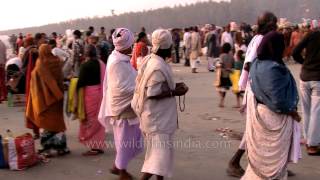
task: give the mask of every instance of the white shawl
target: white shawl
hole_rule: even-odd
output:
[[[135,80],[137,73],[133,68],[130,63],[130,57],[120,53],[117,51],[115,49],[109,57],[106,69],[103,86],[103,97],[98,117],[100,123],[105,127],[107,132],[111,130],[110,121],[111,117],[120,115],[126,108],[130,107],[131,102],[135,86]]]

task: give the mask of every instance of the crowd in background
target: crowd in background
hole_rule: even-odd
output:
[[[103,26],[98,33],[93,26],[84,31],[78,30],[67,30],[63,36],[53,31],[50,35],[44,33],[12,35],[9,40],[14,53],[7,56],[5,46],[0,40],[0,102],[7,99],[7,94],[25,94],[26,104],[26,126],[33,130],[35,140],[40,137],[42,148],[39,152],[51,157],[51,150],[56,150],[58,155],[65,155],[71,153],[67,145],[65,118],[80,119],[79,141],[90,149],[82,154],[86,156],[94,156],[104,153],[105,133],[111,124],[113,130],[117,153],[111,173],[120,176],[120,179],[133,179],[126,169],[129,161],[143,150],[137,147],[124,148],[119,145],[124,141],[140,141],[143,135],[147,142],[147,153],[142,170],[143,174],[142,179],[149,179],[155,174],[159,180],[172,175],[173,153],[172,147],[159,149],[152,146],[153,141],[172,142],[174,132],[177,128],[176,120],[177,114],[175,96],[184,95],[188,90],[185,84],[174,83],[172,69],[166,62],[181,64],[191,68],[191,73],[198,73],[199,64],[205,60],[208,72],[216,72],[215,85],[220,97],[219,107],[223,109],[226,92],[231,88],[237,99],[235,107],[246,113],[247,124],[242,144],[230,163],[228,171],[229,175],[250,179],[285,179],[288,175],[287,167],[289,160],[295,162],[300,158],[297,146],[300,142],[299,129],[300,116],[297,111],[298,93],[295,81],[285,63],[293,59],[299,63],[303,64],[301,76],[302,105],[304,124],[304,137],[309,155],[319,155],[320,138],[318,134],[320,130],[319,117],[319,64],[319,48],[319,25],[317,20],[295,25],[283,19],[278,20],[272,13],[264,13],[258,20],[257,25],[230,23],[223,27],[212,24],[188,27],[184,29],[174,28],[169,30],[159,29],[149,35],[143,27],[139,33],[133,34],[130,30],[123,28],[112,29],[108,35]],[[247,150],[250,162],[245,172],[239,164],[242,155]],[[267,151],[275,151],[276,156],[270,156]],[[111,118],[106,122],[106,117]]]

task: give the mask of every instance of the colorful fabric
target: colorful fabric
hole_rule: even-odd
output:
[[[235,93],[239,93],[240,91],[238,84],[240,77],[240,75],[241,71],[239,70],[233,70],[233,71],[230,75],[230,79],[232,83],[232,91]]]
[[[84,87],[84,96],[85,116],[85,120],[81,122],[80,126],[79,137],[81,143],[92,149],[103,149],[105,146],[105,128],[99,123],[98,118],[99,109],[101,104],[102,98],[102,86],[103,78],[105,74],[105,66],[103,62],[100,62],[100,66],[101,82],[99,85],[89,86]]]
[[[269,60],[257,60],[251,65],[250,76],[251,87],[253,92],[259,101],[266,105],[266,106],[274,112],[281,113],[286,113],[296,111],[299,98],[298,92],[295,81],[289,70],[285,65],[277,63],[277,62]]]
[[[29,120],[38,127],[46,130],[52,132],[62,132],[66,130],[66,128],[63,117],[63,84],[62,67],[62,63],[59,58],[55,57],[51,52],[50,46],[46,44],[40,46],[39,53],[39,57],[37,61],[36,65],[32,73],[30,81],[30,94],[28,102],[27,101],[26,115]]]
[[[75,97],[76,99],[77,86],[78,78],[72,78],[70,81],[70,83],[68,91],[68,104],[67,102],[68,106],[67,111],[69,113],[75,113],[76,111],[76,104]]]
[[[77,117],[80,121],[81,122],[85,121],[86,117],[85,110],[86,105],[85,102],[85,97],[84,88],[80,88],[78,91],[77,100],[78,104],[77,105]]]
[[[25,71],[26,83],[26,91],[25,89],[26,95],[26,103],[28,103],[28,101],[30,93],[30,86],[31,74],[36,64],[36,61],[38,57],[38,50],[33,46],[32,46],[28,48],[25,53],[22,60],[24,64],[23,65],[23,70]]]
[[[41,135],[40,139],[40,143],[44,151],[45,150],[51,150],[49,149],[58,150],[67,150],[67,142],[65,133],[61,132],[59,133],[47,131],[44,131]]]
[[[139,42],[135,44],[132,55],[131,62],[132,66],[137,70],[138,70],[138,66],[139,66],[143,63],[138,61],[141,60],[148,54],[148,49],[146,43],[143,42]]]

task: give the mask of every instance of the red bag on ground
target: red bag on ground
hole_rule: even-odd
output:
[[[14,138],[8,138],[8,156],[9,166],[11,170],[23,170],[36,164],[39,160],[38,156],[35,150],[35,145],[34,140],[31,134],[28,133]]]

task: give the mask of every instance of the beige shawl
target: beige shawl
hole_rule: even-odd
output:
[[[148,81],[153,73],[153,72],[158,71],[159,71],[163,74],[166,79],[167,82],[170,89],[173,90],[175,89],[175,84],[173,78],[173,74],[171,69],[167,63],[160,57],[154,54],[150,54],[152,55],[147,56],[138,73],[138,75],[136,81],[136,86],[134,96],[131,105],[138,117],[141,117],[141,114],[143,110],[145,100],[146,100],[145,92],[147,85]]]

